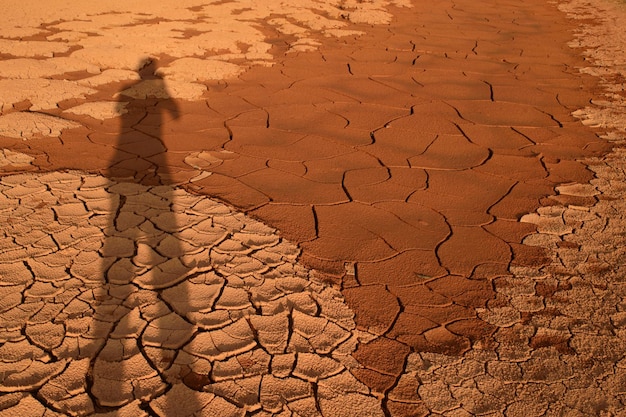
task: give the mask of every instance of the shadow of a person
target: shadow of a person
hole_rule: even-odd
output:
[[[118,109],[122,114],[120,130],[115,146],[116,152],[106,175],[110,181],[109,192],[117,197],[111,202],[110,215],[105,231],[105,239],[101,252],[108,261],[103,263],[105,279],[104,295],[95,310],[93,332],[105,340],[93,361],[89,379],[91,393],[100,407],[119,407],[134,401],[142,403],[144,408],[153,399],[167,392],[173,384],[180,383],[185,376],[178,366],[174,372],[170,369],[180,350],[193,337],[194,327],[162,295],[167,291],[178,300],[186,300],[185,286],[176,286],[187,277],[197,271],[195,263],[186,256],[184,243],[176,235],[184,226],[184,205],[176,201],[177,192],[170,180],[166,147],[162,139],[162,128],[167,122],[180,117],[179,108],[168,92],[165,81],[155,73],[157,63],[149,61],[139,71],[141,79],[118,94]],[[193,410],[193,395],[189,393],[184,400],[188,409]],[[165,410],[172,409],[172,404],[155,411],[159,415],[170,415]]]

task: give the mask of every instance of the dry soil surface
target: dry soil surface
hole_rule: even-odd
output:
[[[372,1],[268,2],[179,0],[174,7],[166,1],[86,2],[9,0],[0,17],[0,414],[4,416],[439,416],[619,416],[626,410],[626,289],[624,285],[626,176],[623,32],[626,10],[619,4],[583,1]]]

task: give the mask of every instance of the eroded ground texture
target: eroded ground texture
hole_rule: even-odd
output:
[[[624,278],[625,130],[623,5],[585,1],[379,1],[261,2],[200,0],[101,2],[9,0],[0,19],[0,416],[431,416],[618,416],[626,413],[626,312]]]

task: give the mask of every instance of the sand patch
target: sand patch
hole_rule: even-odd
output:
[[[174,81],[168,81],[164,83],[160,78],[155,80],[145,80],[121,92],[120,94],[137,99],[145,99],[149,97],[168,99],[171,98],[190,100],[199,99],[207,89],[205,85],[193,83]]]
[[[29,139],[37,135],[49,136],[52,137],[60,135],[61,130],[80,126],[77,123],[57,117],[39,113],[16,112],[0,116],[0,135],[15,138]]]
[[[120,69],[108,69],[97,75],[79,80],[78,84],[85,86],[94,87],[105,85],[111,83],[123,81],[134,81],[142,79],[136,71]]]
[[[155,73],[162,76],[168,80],[187,82],[195,82],[205,80],[219,80],[223,79],[234,78],[242,72],[242,68],[238,65],[222,61],[211,59],[187,58],[182,58],[175,61],[166,67],[160,68]]]
[[[37,78],[35,79],[0,79],[0,103],[2,107],[2,111],[5,112],[16,104],[28,100],[31,104],[29,110],[33,111],[45,109],[52,109],[57,107],[57,103],[69,99],[84,99],[89,95],[95,93],[96,91],[72,81],[62,80],[53,80]]]
[[[12,151],[8,149],[2,149],[0,152],[0,168],[9,166],[17,168],[18,167],[24,167],[30,165],[34,159],[34,158],[28,155],[21,153]]]
[[[47,78],[58,75],[76,71],[84,71],[95,74],[100,72],[98,67],[77,59],[68,57],[53,57],[55,58],[45,59],[19,58],[0,61],[0,77],[4,78],[21,79]]]
[[[128,103],[126,102],[107,102],[92,102],[83,104],[66,110],[66,112],[81,115],[87,115],[100,120],[108,119],[120,116],[127,113],[126,107]]]

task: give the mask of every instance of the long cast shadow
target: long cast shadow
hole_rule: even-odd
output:
[[[156,62],[146,62],[139,72],[141,79],[118,94],[118,109],[122,114],[120,132],[114,145],[116,151],[106,175],[112,182],[110,189],[121,198],[111,202],[110,217],[107,221],[105,241],[101,252],[108,261],[103,262],[106,296],[96,308],[94,319],[94,332],[105,340],[93,361],[88,385],[100,408],[118,407],[138,399],[147,407],[149,401],[167,391],[171,383],[180,383],[184,375],[168,375],[168,370],[174,361],[178,351],[192,336],[192,327],[161,298],[162,291],[175,285],[194,271],[194,265],[186,262],[183,246],[175,234],[181,228],[175,213],[176,198],[167,159],[167,149],[162,139],[163,124],[180,116],[179,108],[168,92],[165,81],[155,74]],[[162,405],[161,412],[152,410],[161,416],[176,405]],[[191,395],[185,402],[194,401]],[[184,299],[185,294],[177,294]]]

